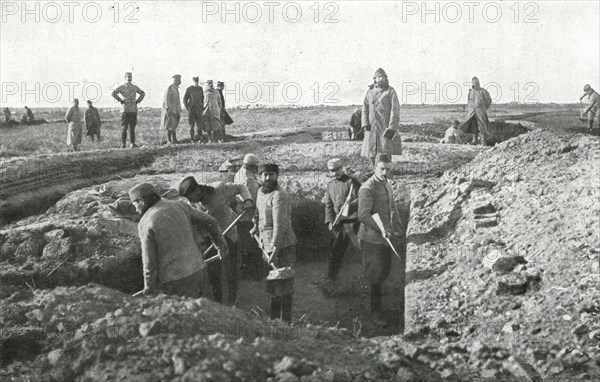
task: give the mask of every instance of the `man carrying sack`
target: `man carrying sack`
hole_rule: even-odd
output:
[[[281,319],[287,323],[291,323],[293,299],[293,273],[292,268],[296,260],[296,237],[293,231],[291,221],[291,203],[290,198],[286,191],[278,185],[279,168],[277,164],[264,164],[259,167],[259,174],[263,185],[257,193],[256,212],[254,219],[254,226],[250,232],[254,236],[259,233],[261,246],[273,268],[277,268],[267,276],[267,289],[271,300],[270,319]]]

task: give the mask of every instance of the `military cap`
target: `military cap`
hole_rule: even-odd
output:
[[[246,154],[243,160],[243,164],[250,165],[258,165],[258,159],[256,155],[249,153],[251,154]]]
[[[269,164],[264,164],[259,167],[259,174],[261,174],[265,172],[273,172],[277,174],[279,174],[279,167],[277,164],[271,163],[267,163]]]
[[[379,162],[386,163],[391,163],[391,160],[389,155],[384,153],[380,153],[376,155],[375,163],[381,163]]]
[[[327,162],[327,168],[330,170],[334,170],[339,168],[342,167],[342,162],[340,158],[333,158]]]
[[[378,68],[375,72],[373,76],[373,80],[374,79],[378,76],[388,77],[387,76],[387,75],[383,68]]]
[[[148,183],[142,183],[135,186],[129,190],[129,196],[131,201],[141,198],[142,198],[154,195],[158,195],[153,185]]]
[[[180,182],[178,189],[179,195],[185,197],[191,194],[195,190],[198,185],[194,177],[190,176],[185,178]]]

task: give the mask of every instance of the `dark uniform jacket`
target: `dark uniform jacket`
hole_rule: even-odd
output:
[[[351,187],[353,184],[351,201],[349,204],[349,217],[340,217],[339,224],[348,223],[356,221],[358,217],[357,213],[358,209],[358,193],[362,183],[346,174],[344,174],[341,180],[334,179],[328,183],[325,196],[325,223],[331,223],[335,221],[337,215],[340,211],[345,202]]]
[[[374,244],[387,244],[372,215],[378,213],[386,230],[392,234],[396,233],[403,232],[400,222],[399,212],[393,195],[393,191],[389,182],[377,180],[373,175],[362,186],[359,192],[359,200],[358,217],[361,223],[358,235],[358,238],[362,241]]]
[[[225,99],[222,91],[223,90],[217,89],[219,93],[221,101],[222,108],[221,109],[221,120],[224,125],[230,125],[234,122],[230,116],[226,110],[225,105]]]
[[[185,108],[188,110],[202,113],[204,106],[204,93],[202,87],[193,85],[187,88],[183,100]]]

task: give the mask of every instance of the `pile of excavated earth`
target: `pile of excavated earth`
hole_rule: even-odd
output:
[[[345,262],[340,279],[358,296],[326,296],[311,284],[314,275],[302,274],[302,269],[326,269],[326,265],[301,265],[297,273],[298,304],[292,326],[267,319],[261,309],[231,308],[203,299],[196,300],[165,296],[131,297],[132,293],[142,288],[140,247],[137,231],[137,216],[125,192],[142,180],[154,183],[165,198],[178,199],[175,189],[184,174],[144,174],[71,191],[44,213],[5,226],[0,232],[0,326],[0,380],[253,381],[385,381],[497,380],[516,381],[567,380],[600,380],[600,221],[600,148],[596,137],[535,130],[483,150],[479,147],[435,144],[416,139],[403,145],[403,156],[393,156],[397,175],[393,186],[401,209],[410,214],[407,277],[407,334],[395,336],[393,327],[382,331],[369,324],[365,305],[350,310],[357,298],[367,301],[366,286],[360,276],[360,263]],[[343,156],[361,178],[365,162],[358,158],[359,142],[316,142],[308,136],[289,135],[287,143],[247,146],[239,141],[232,155],[252,150],[264,158],[281,158],[285,175],[281,183],[293,196],[293,222],[303,253],[327,252],[328,236],[324,226],[322,197],[327,177],[323,171],[327,158]],[[313,304],[329,310],[317,319],[304,319],[303,306]],[[220,180],[217,173],[191,172],[205,182]],[[339,300],[350,306],[346,319],[336,317]],[[383,299],[389,305],[396,287],[392,276]],[[244,289],[265,288],[261,282],[245,284]],[[303,289],[313,294],[302,298]]]

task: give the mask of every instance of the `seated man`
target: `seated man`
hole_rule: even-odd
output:
[[[357,107],[354,111],[349,122],[350,128],[348,128],[349,138],[352,140],[362,140],[364,137],[364,132],[362,128],[362,111],[360,107]]]
[[[460,124],[458,120],[455,120],[451,125],[445,132],[445,136],[440,141],[440,143],[445,144],[463,144],[463,134],[458,128]]]

